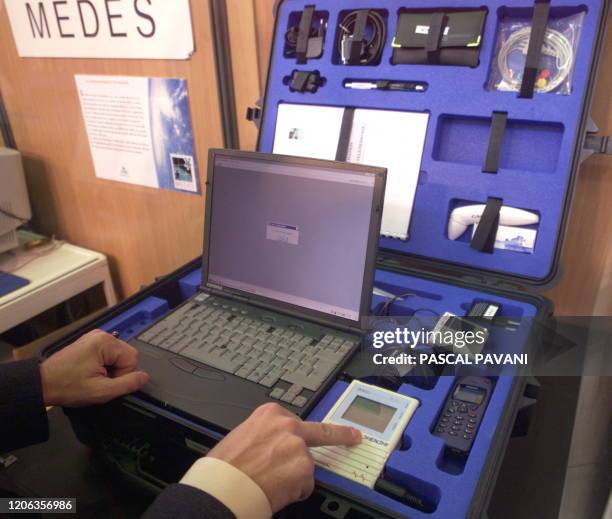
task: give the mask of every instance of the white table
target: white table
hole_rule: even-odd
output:
[[[107,258],[102,254],[65,243],[57,243],[56,246],[43,247],[36,254],[20,249],[16,252],[0,254],[0,269],[29,280],[29,284],[0,298],[0,334],[69,299],[89,289],[102,284],[107,305],[112,307],[117,301],[110,274]],[[20,242],[24,243],[40,236],[25,231],[19,231]]]

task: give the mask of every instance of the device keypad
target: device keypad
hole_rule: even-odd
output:
[[[385,461],[385,456],[375,448],[371,446],[365,441],[361,444],[350,448],[340,446],[336,447],[318,447],[310,450],[316,463],[321,466],[335,473],[372,488],[383,470]]]
[[[457,436],[461,435],[465,440],[471,440],[475,432],[475,427],[477,415],[473,411],[478,407],[473,405],[469,406],[454,399],[445,410],[444,414],[436,428],[436,433],[447,433],[452,436]]]

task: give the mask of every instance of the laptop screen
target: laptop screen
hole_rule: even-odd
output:
[[[335,317],[358,322],[364,299],[364,285],[367,281],[367,260],[375,255],[380,219],[372,217],[376,195],[382,197],[385,171],[359,166],[340,168],[331,163],[301,159],[284,160],[278,156],[271,160],[260,154],[221,155],[213,154],[213,178],[208,218],[208,285],[223,287]],[[375,208],[380,212],[381,197]]]

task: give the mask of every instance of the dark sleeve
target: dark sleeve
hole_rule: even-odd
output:
[[[200,490],[190,486],[181,484],[174,484],[167,487],[154,502],[144,515],[142,519],[174,519],[178,518],[185,519],[236,519],[233,513],[220,502],[211,496]]]
[[[49,431],[46,411],[43,400],[39,363],[38,358],[24,361],[0,364],[0,422],[1,426],[0,439],[0,451],[6,452],[45,441],[49,438]]]

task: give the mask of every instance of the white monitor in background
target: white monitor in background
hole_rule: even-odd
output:
[[[24,172],[20,153],[15,150],[0,147],[0,254],[17,247],[18,243],[16,229],[31,219],[31,211]]]

